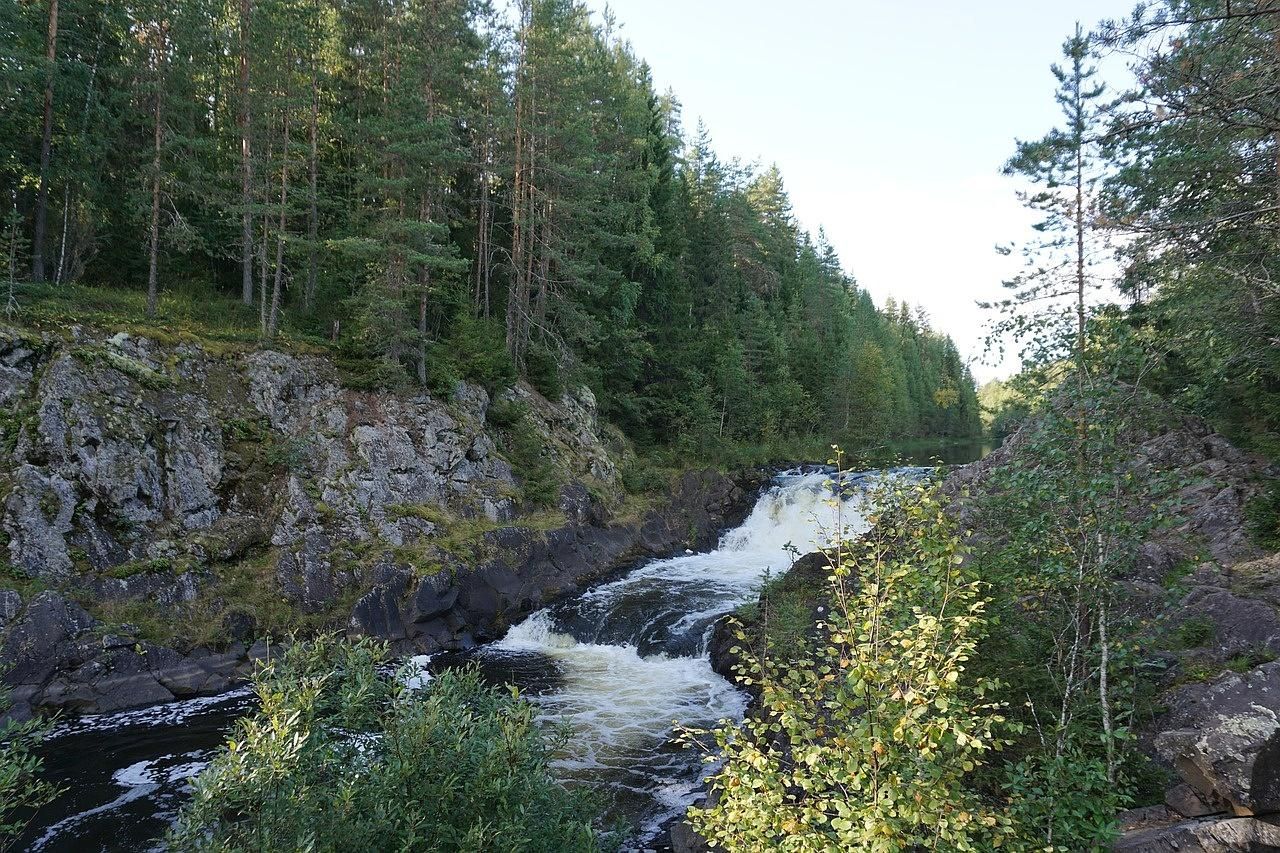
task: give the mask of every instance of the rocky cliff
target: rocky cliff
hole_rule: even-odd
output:
[[[1199,418],[1181,416],[1150,400],[1157,411],[1150,429],[1127,436],[1127,468],[1140,478],[1157,471],[1178,485],[1172,523],[1142,544],[1136,561],[1121,579],[1120,605],[1140,630],[1144,669],[1155,682],[1158,712],[1139,734],[1146,751],[1171,780],[1163,801],[1120,815],[1122,835],[1113,848],[1126,853],[1220,853],[1280,849],[1280,662],[1280,562],[1280,555],[1269,554],[1254,542],[1247,519],[1247,506],[1279,472],[1264,460],[1234,447]],[[995,453],[950,475],[947,486],[957,495],[964,490],[980,494],[988,475],[1020,454],[1021,437],[1016,433]],[[983,535],[982,520],[960,499],[960,513]]]
[[[110,710],[222,690],[267,649],[261,638],[294,630],[342,629],[389,639],[404,653],[460,648],[500,635],[510,621],[638,556],[705,542],[745,510],[749,494],[715,472],[685,475],[665,499],[642,506],[622,493],[615,456],[606,448],[590,391],[578,389],[550,402],[523,384],[491,398],[482,388],[460,383],[447,399],[419,393],[371,392],[346,388],[334,363],[318,355],[218,346],[192,339],[97,334],[74,328],[54,335],[0,328],[0,661],[20,715],[37,709]],[[529,491],[535,477],[552,498],[535,502]]]

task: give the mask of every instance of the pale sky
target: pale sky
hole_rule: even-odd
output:
[[[609,0],[624,36],[651,66],[658,89],[672,88],[683,105],[686,128],[704,120],[720,157],[779,163],[799,222],[814,232],[822,225],[846,267],[881,305],[888,296],[924,306],[936,327],[952,335],[981,380],[1013,372],[1015,363],[980,364],[985,316],[973,303],[1001,295],[1000,282],[1017,270],[1017,259],[997,257],[993,246],[1025,237],[1031,220],[1016,201],[1014,184],[999,173],[1017,138],[1037,138],[1058,121],[1049,66],[1078,19],[1087,29],[1103,17],[1120,17],[1132,10],[1132,0],[969,0],[919,0],[909,3],[881,0]],[[600,11],[606,0],[589,0]]]

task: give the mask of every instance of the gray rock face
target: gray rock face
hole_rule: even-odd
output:
[[[1155,740],[1156,750],[1211,807],[1229,809],[1238,815],[1264,815],[1280,812],[1280,724],[1280,662],[1265,665],[1245,674],[1234,674],[1212,684],[1185,685],[1173,694],[1171,710]]]
[[[137,640],[125,629],[103,645],[107,630],[73,601],[145,601],[180,624],[193,607],[222,613],[228,636],[249,643],[263,626],[255,622],[254,597],[279,597],[340,627],[349,606],[349,630],[389,639],[405,650],[466,646],[500,634],[512,620],[643,553],[663,553],[717,533],[745,504],[746,493],[719,475],[692,475],[679,485],[672,510],[633,524],[611,525],[597,496],[618,486],[618,470],[601,437],[593,396],[581,388],[550,402],[524,384],[503,393],[524,405],[548,457],[568,483],[558,503],[566,525],[552,530],[519,527],[515,499],[521,485],[485,424],[491,401],[484,390],[461,382],[446,401],[421,393],[374,393],[343,388],[335,365],[323,358],[268,351],[212,353],[193,343],[164,344],[123,333],[108,337],[79,329],[70,338],[34,338],[0,327],[0,402],[16,414],[0,425],[0,523],[9,565],[57,591],[24,603],[14,590],[0,590],[0,664],[21,708],[106,709],[220,690],[248,667],[244,650],[202,654],[200,649],[167,649]],[[477,519],[494,526],[462,560],[441,546],[442,526]]]
[[[126,634],[111,634],[79,606],[55,592],[45,590],[15,615],[0,652],[0,659],[8,668],[5,674],[14,704],[6,716],[23,719],[38,711],[107,712],[145,706],[197,695],[208,695],[224,691],[247,672],[255,652],[237,643],[221,654],[198,648],[185,655]],[[0,601],[11,601],[10,596],[0,596]]]
[[[216,357],[189,343],[166,349],[145,338],[120,334],[95,342],[80,335],[72,345],[53,339],[32,343],[17,332],[0,328],[0,400],[27,415],[9,424],[12,453],[0,458],[8,488],[0,498],[0,527],[7,536],[8,562],[27,574],[56,584],[85,582],[106,595],[131,593],[96,581],[123,563],[179,558],[201,564],[236,559],[256,543],[275,546],[280,585],[286,596],[305,609],[321,610],[363,579],[335,562],[332,550],[373,539],[401,547],[432,535],[435,526],[422,514],[398,509],[424,507],[501,522],[515,516],[516,477],[484,428],[490,398],[482,389],[460,383],[449,403],[422,394],[380,395],[343,389],[331,362],[264,350]],[[522,386],[510,392],[529,402],[561,464],[613,484],[617,476],[599,438],[591,393],[575,392],[554,406]],[[173,590],[166,598],[188,601],[190,588]]]
[[[482,551],[491,555],[474,566],[450,565],[433,574],[418,578],[409,566],[394,567],[387,580],[361,598],[350,613],[349,630],[354,634],[394,639],[404,651],[433,652],[443,648],[466,648],[474,643],[499,638],[511,624],[540,607],[645,555],[665,555],[683,547],[702,547],[710,544],[719,533],[746,514],[752,495],[726,477],[712,472],[690,473],[678,485],[669,505],[639,522],[612,525],[574,522],[545,532],[516,525],[496,529],[483,536]],[[584,517],[598,518],[597,508],[583,507]]]
[[[1213,660],[1221,663],[1239,655],[1267,652],[1280,656],[1280,617],[1273,606],[1261,600],[1241,597],[1225,589],[1214,586],[1196,586],[1172,608],[1167,618],[1169,628],[1175,630],[1192,619],[1203,621],[1211,626],[1211,635],[1205,644]]]

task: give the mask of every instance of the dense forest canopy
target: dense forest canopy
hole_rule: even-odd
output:
[[[952,342],[906,306],[879,309],[845,272],[828,243],[797,225],[779,170],[717,159],[704,128],[685,140],[675,96],[656,92],[647,68],[614,32],[575,0],[522,0],[507,15],[483,0],[181,0],[177,2],[7,2],[0,11],[5,249],[17,304],[74,282],[112,290],[148,290],[147,311],[164,313],[164,299],[227,300],[227,314],[267,339],[289,336],[328,342],[373,385],[415,381],[442,393],[463,377],[496,387],[523,375],[549,395],[571,380],[593,387],[607,417],[643,446],[681,441],[697,451],[735,443],[765,444],[805,437],[859,441],[894,436],[969,436],[979,428],[972,377]]]

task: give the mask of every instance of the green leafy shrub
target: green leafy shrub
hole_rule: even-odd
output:
[[[1215,626],[1212,620],[1204,617],[1189,618],[1177,627],[1176,635],[1180,646],[1184,649],[1191,649],[1203,647],[1212,639],[1215,633]]]
[[[558,400],[563,392],[560,362],[555,350],[544,344],[536,342],[530,345],[526,354],[526,374],[529,381],[547,400]]]
[[[544,440],[527,417],[505,432],[503,439],[503,450],[521,482],[521,489],[524,502],[533,507],[548,507],[554,505],[559,495],[561,479],[555,467],[544,451]]]
[[[501,325],[493,321],[486,321],[473,318],[469,312],[463,312],[455,324],[450,343],[460,371],[465,378],[481,385],[491,392],[513,385],[519,378],[507,350],[504,331]]]
[[[38,748],[49,728],[49,722],[38,718],[22,722],[10,720],[0,725],[0,850],[8,850],[11,844],[25,829],[35,810],[52,801],[59,793],[58,789],[39,778],[43,768],[43,760],[38,753]],[[12,706],[7,689],[0,686],[0,716]]]
[[[499,430],[499,447],[521,482],[522,498],[532,507],[550,507],[556,502],[562,481],[556,468],[545,452],[545,437],[539,432],[525,402],[518,399],[498,399],[490,405],[487,415],[488,422]]]
[[[269,467],[282,469],[295,472],[300,470],[306,463],[308,455],[308,444],[304,439],[293,437],[285,437],[273,432],[268,435],[264,450],[264,460]]]
[[[511,428],[523,420],[528,413],[528,408],[525,403],[517,399],[497,399],[492,402],[487,411],[487,419],[489,423],[500,429]]]
[[[623,487],[631,494],[650,494],[664,492],[670,484],[667,472],[652,465],[637,461],[624,466],[621,473]]]
[[[333,637],[296,643],[256,673],[254,686],[261,703],[259,711],[240,720],[225,746],[194,782],[194,794],[167,840],[174,850],[262,851],[267,850],[353,851],[394,850],[571,852],[599,849],[593,827],[595,811],[588,795],[563,789],[548,772],[549,744],[536,726],[534,709],[516,694],[484,685],[475,670],[447,671],[421,690],[412,686],[410,669],[388,678],[383,672],[387,659],[387,646],[366,640],[351,644]]]
[[[1035,829],[1034,836],[1046,839],[1046,849],[1056,851],[1105,850],[1117,834],[1115,816],[1124,799],[1113,780],[1109,779],[1106,761],[1069,743],[1057,754],[1042,751],[1034,753],[1006,768],[1004,790],[1011,794],[1010,814],[1018,826]],[[1023,840],[1030,840],[1033,834],[1025,831]]]
[[[739,724],[725,723],[713,733],[722,767],[711,776],[711,804],[689,811],[691,824],[720,849],[731,851],[788,850],[804,853],[835,850],[900,851],[919,849],[972,850],[983,844],[998,845],[1013,835],[1007,814],[983,801],[968,783],[968,776],[1005,743],[1003,709],[990,698],[997,684],[965,674],[984,624],[981,586],[965,574],[960,533],[943,509],[943,498],[936,484],[886,485],[874,498],[879,509],[872,531],[864,539],[843,543],[834,554],[830,617],[816,626],[817,639],[797,639],[789,665],[773,666],[774,649],[757,658],[744,643],[733,650],[743,659],[739,680],[761,690],[760,710]],[[695,740],[706,733],[687,732]]]

